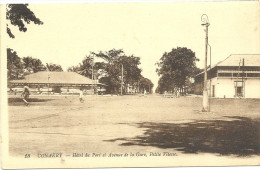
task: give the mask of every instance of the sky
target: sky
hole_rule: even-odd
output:
[[[173,48],[182,47],[186,47],[192,50],[200,60],[196,65],[201,68],[204,66],[205,50],[205,29],[201,24],[201,14],[207,14],[210,23],[209,30],[209,43],[211,47],[212,65],[226,58],[231,54],[260,54],[260,11],[259,2],[144,2],[122,3],[104,3],[48,4],[30,4],[29,7],[34,13],[39,18],[45,23],[42,25],[37,25],[31,24],[27,25],[28,31],[24,33],[19,31],[17,27],[11,27],[12,31],[15,35],[15,39],[6,38],[7,47],[14,49],[20,57],[30,56],[41,59],[45,63],[51,63],[60,64],[64,70],[81,62],[86,55],[92,52],[107,51],[113,49],[123,49],[127,55],[134,55],[141,58],[141,63],[140,67],[144,76],[152,80],[156,89],[159,77],[156,72],[156,67],[155,63],[159,61],[164,52],[170,52]]]

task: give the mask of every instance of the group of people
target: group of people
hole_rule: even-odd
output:
[[[23,91],[21,95],[22,99],[24,102],[27,107],[29,104],[28,100],[30,95],[30,91],[28,86],[24,86]],[[83,95],[84,97],[83,93],[83,90],[80,90],[79,95],[79,100],[82,104],[84,102]],[[143,94],[143,96],[146,96],[147,94],[146,89],[144,89]]]
[[[23,91],[21,95],[22,99],[24,102],[27,107],[29,104],[28,100],[30,95],[30,91],[28,86],[24,86]],[[84,91],[80,90],[79,97],[80,102],[83,103],[84,101],[83,96],[83,92]]]
[[[180,97],[180,93],[179,90],[174,90],[174,91],[172,94],[170,91],[170,93],[166,91],[165,90],[163,96],[166,97],[170,97],[168,96],[173,97],[178,97],[176,98]]]

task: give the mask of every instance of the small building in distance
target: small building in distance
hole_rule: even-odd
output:
[[[105,90],[105,85],[98,82],[99,81],[94,81],[86,77],[74,72],[38,72],[36,73],[30,74],[25,76],[24,79],[16,80],[12,80],[8,82],[8,85],[11,90],[14,91],[18,92],[22,90],[22,89],[25,85],[29,86],[30,90],[33,94],[78,94],[81,90],[86,94],[93,94],[94,92],[94,88],[96,93],[101,91],[104,92]]]
[[[209,96],[213,97],[224,98],[233,98],[237,97],[244,98],[260,98],[260,54],[233,54],[228,56],[225,60],[221,61],[212,67],[207,69],[208,77],[207,82],[208,88],[207,86]],[[204,71],[195,76],[195,81],[194,94],[202,94],[203,89],[204,75]]]

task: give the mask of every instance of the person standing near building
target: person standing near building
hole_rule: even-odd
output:
[[[180,90],[178,88],[177,91],[176,97],[179,98],[180,96]]]
[[[83,103],[84,102],[83,95],[83,90],[80,90],[79,97],[80,102]]]
[[[167,91],[165,89],[163,96],[163,97],[167,97]]]
[[[21,95],[23,98],[23,100],[26,106],[30,105],[29,104],[28,100],[30,93],[29,88],[26,84],[26,86],[24,86],[23,91]]]

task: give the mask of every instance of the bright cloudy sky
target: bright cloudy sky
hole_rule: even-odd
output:
[[[164,52],[169,52],[172,48],[181,47],[186,47],[194,51],[196,55],[201,61],[197,63],[197,66],[202,68],[204,63],[205,47],[205,33],[204,29],[201,25],[201,14],[207,14],[210,22],[209,31],[209,43],[212,48],[212,65],[226,58],[231,54],[260,54],[260,26],[259,19],[260,17],[259,2],[154,2],[140,2],[138,3],[94,3],[60,4],[30,4],[29,7],[44,23],[44,25],[39,25],[29,24],[27,33],[19,32],[18,28],[12,27],[12,30],[17,38],[13,39],[7,38],[7,46],[15,50],[20,57],[30,56],[41,59],[45,63],[53,63],[60,64],[65,71],[69,66],[76,65],[91,51],[97,52],[109,50],[113,48],[118,49],[123,49],[127,55],[133,54],[141,58],[141,62],[142,74],[153,81],[156,87],[157,85],[158,77],[155,71],[156,69],[155,63],[158,61]]]

